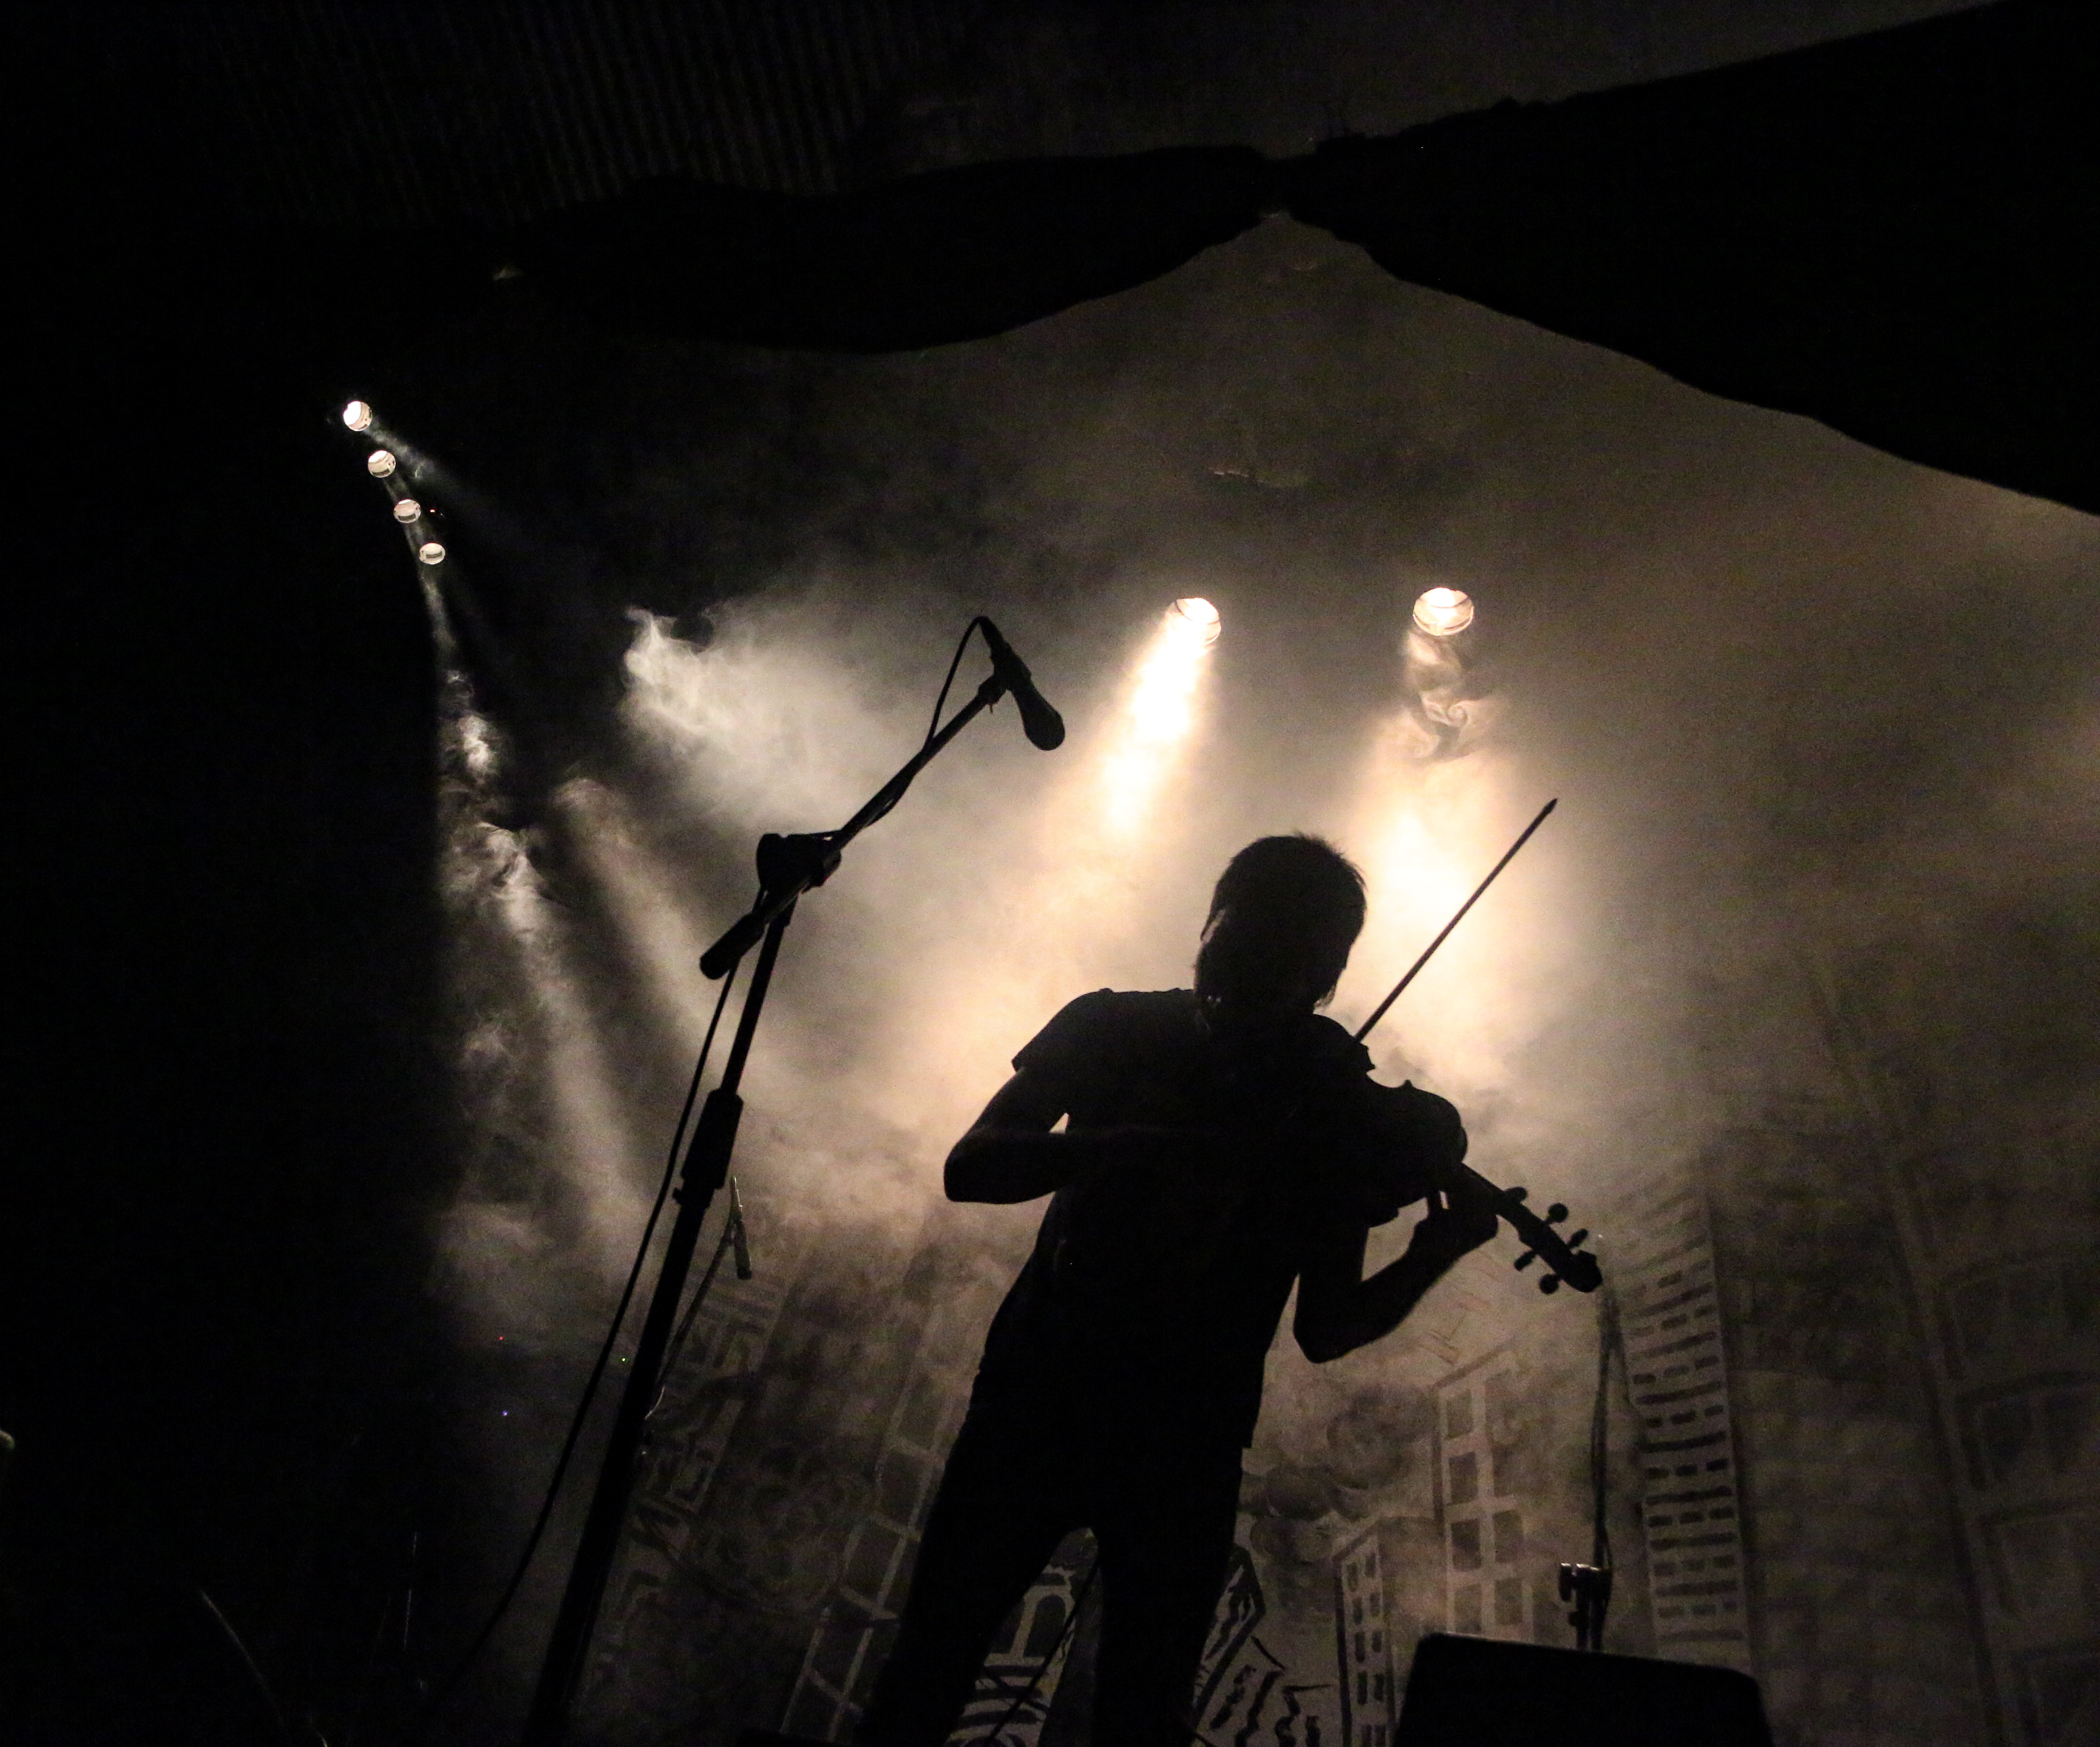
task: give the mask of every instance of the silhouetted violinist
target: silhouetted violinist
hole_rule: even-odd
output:
[[[1317,838],[1260,839],[1235,857],[1217,884],[1189,990],[1094,993],[1070,1002],[1014,1060],[1015,1073],[948,1156],[945,1185],[952,1200],[1008,1204],[1052,1195],[1033,1252],[990,1326],[968,1412],[929,1515],[897,1644],[865,1714],[861,1738],[876,1747],[938,1747],[958,1719],[996,1627],[1072,1528],[1094,1531],[1105,1593],[1094,1740],[1185,1747],[1192,1685],[1235,1532],[1242,1455],[1259,1414],[1266,1355],[1295,1281],[1295,1339],[1315,1362],[1332,1359],[1390,1333],[1455,1260],[1495,1233],[1491,1193],[1458,1174],[1467,1139],[1456,1110],[1430,1092],[1374,1085],[1364,1048],[1316,1008],[1331,994],[1364,920],[1361,875]],[[1367,1231],[1425,1197],[1431,1205],[1404,1255],[1368,1279],[1362,1275]]]

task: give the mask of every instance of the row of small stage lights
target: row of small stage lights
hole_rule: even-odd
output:
[[[423,505],[409,495],[400,475],[399,457],[384,446],[373,448],[365,459],[368,473],[385,487],[392,501],[392,514],[419,562],[432,567],[443,563],[447,554],[443,544],[430,536]],[[1417,630],[1439,639],[1457,636],[1472,624],[1475,604],[1465,592],[1440,585],[1421,593],[1413,606],[1412,620]],[[1166,615],[1168,629],[1192,642],[1198,652],[1215,642],[1220,630],[1220,615],[1209,601],[1193,597],[1175,602]],[[342,423],[352,434],[363,435],[374,430],[373,408],[362,400],[352,399],[341,411]]]
[[[425,506],[409,494],[401,474],[399,460],[393,450],[383,446],[373,448],[366,458],[366,471],[385,487],[391,501],[393,518],[399,525],[417,560],[425,566],[437,567],[446,560],[445,547],[431,536]],[[343,408],[340,417],[346,429],[356,435],[373,432],[375,415],[368,404],[354,399]]]

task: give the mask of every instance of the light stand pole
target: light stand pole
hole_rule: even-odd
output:
[[[680,1172],[676,1193],[680,1203],[547,1651],[523,1736],[524,1747],[558,1747],[567,1732],[604,1588],[623,1533],[647,1418],[659,1393],[660,1374],[695,1249],[712,1197],[727,1178],[743,1106],[739,1088],[787,925],[801,893],[828,880],[852,839],[893,808],[916,776],[968,722],[1008,691],[1006,675],[998,670],[845,825],[829,833],[763,836],[756,854],[761,891],[751,910],[708,950],[699,964],[710,979],[726,975],[752,945],[763,942],[721,1080],[704,1101]]]

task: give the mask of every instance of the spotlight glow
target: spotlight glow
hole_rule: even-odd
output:
[[[446,556],[445,548],[439,543],[434,540],[426,542],[418,547],[417,555],[421,564],[435,567],[443,562]]]
[[[414,523],[422,514],[421,507],[417,501],[410,498],[404,498],[394,503],[392,513],[395,520],[404,525]]]
[[[1215,605],[1202,597],[1187,597],[1175,601],[1166,616],[1170,626],[1186,625],[1193,630],[1206,649],[1217,641],[1221,631],[1221,618]]]
[[[340,417],[346,427],[354,432],[363,432],[370,428],[373,419],[373,409],[364,401],[353,399],[345,406]]]
[[[1469,596],[1462,591],[1440,586],[1426,590],[1418,596],[1413,607],[1413,621],[1417,629],[1430,636],[1441,637],[1454,636],[1466,629],[1473,621],[1476,609]]]
[[[1220,620],[1215,607],[1202,598],[1188,598],[1176,601],[1162,615],[1159,629],[1140,667],[1131,702],[1131,743],[1135,747],[1158,748],[1182,738],[1190,726],[1202,660],[1220,634]]]
[[[396,458],[390,452],[381,448],[372,452],[366,462],[368,471],[374,479],[385,479],[392,475],[397,468]]]
[[[1135,673],[1123,723],[1104,760],[1105,823],[1114,836],[1126,836],[1140,829],[1194,722],[1197,695],[1207,655],[1220,632],[1220,615],[1209,601],[1193,597],[1177,600],[1165,611]]]

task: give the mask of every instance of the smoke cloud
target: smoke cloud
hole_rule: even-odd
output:
[[[972,611],[996,615],[1072,726],[1058,754],[1030,750],[1008,708],[973,726],[799,908],[750,1071],[739,1163],[763,1273],[792,1251],[810,1318],[838,1336],[892,1313],[907,1257],[927,1243],[1010,1278],[1039,1210],[942,1211],[940,1160],[1034,1030],[1075,994],[1185,983],[1211,882],[1233,849],[1264,832],[1321,832],[1366,869],[1370,919],[1331,1009],[1346,1024],[1366,1013],[1545,798],[1561,808],[1372,1039],[1382,1078],[1413,1077],[1460,1105],[1483,1171],[1573,1205],[1582,1224],[1645,1173],[1695,1158],[1749,1111],[1845,1093],[1804,966],[1868,950],[1912,968],[1908,999],[1993,1062],[2020,1057],[2014,1099],[2043,1123],[2089,1099],[2087,993],[2042,1011],[2018,965],[2091,961],[2100,776],[2100,629],[2089,610],[2100,539],[2089,519],[1887,460],[1803,422],[1705,399],[1638,367],[1392,282],[1352,253],[1279,223],[1139,293],[980,346],[845,364],[633,342],[613,362],[629,383],[655,378],[642,439],[605,422],[574,433],[577,483],[620,505],[620,562],[567,578],[596,601],[613,696],[523,825],[499,826],[504,737],[452,680],[443,889],[452,913],[464,1179],[443,1238],[463,1330],[567,1356],[537,1386],[566,1390],[626,1268],[713,996],[696,958],[748,901],[756,836],[837,825],[918,745],[953,639]],[[1324,1369],[1279,1346],[1246,1499],[1275,1623],[1318,1618],[1335,1536],[1383,1511],[1427,1509],[1433,1387],[1456,1362],[1506,1338],[1580,1374],[1595,1334],[1583,1302],[1530,1292],[1505,1241],[1463,1264],[1396,1338]],[[841,1556],[836,1522],[810,1520],[738,1555],[789,1560],[805,1616]],[[1410,629],[1415,594],[1438,583],[1471,593],[1479,621],[1450,646]],[[1187,595],[1216,602],[1223,634],[1209,651],[1170,647],[1160,615]],[[861,1453],[827,1471],[835,1518],[878,1428],[840,1418],[802,1427]],[[1579,1467],[1586,1401],[1539,1432],[1544,1465]],[[490,1471],[524,1498],[546,1457],[492,1438]],[[784,412],[765,429],[728,430],[709,408],[762,390]],[[1405,1242],[1407,1217],[1376,1235],[1375,1263]],[[721,1479],[708,1511],[757,1510]]]

